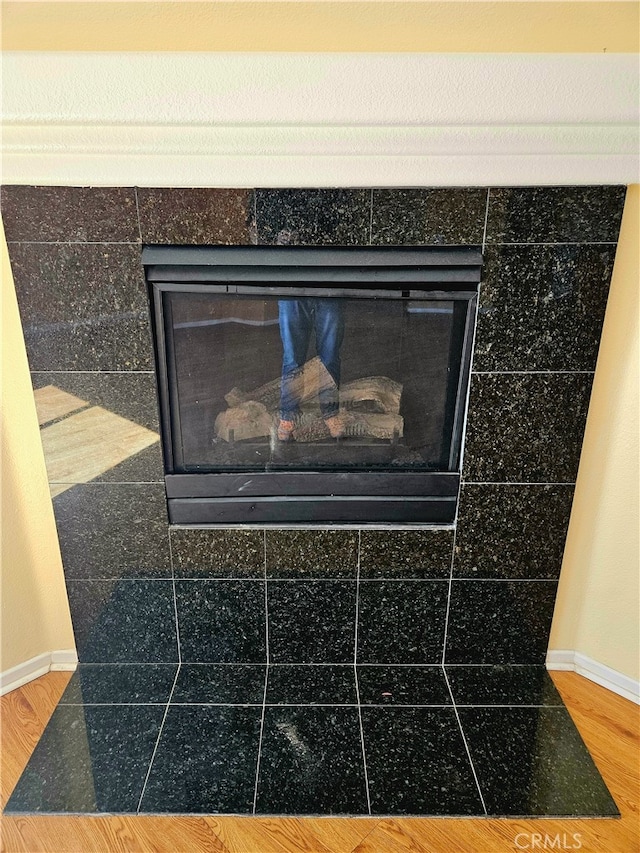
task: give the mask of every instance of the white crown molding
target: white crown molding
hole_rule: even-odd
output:
[[[3,180],[7,183],[117,184],[203,186],[378,186],[633,183],[640,181],[639,151],[638,66],[635,55],[533,54],[140,54],[6,53],[3,57]]]
[[[0,697],[5,694],[51,671],[75,671],[78,663],[77,653],[73,648],[68,650],[54,650],[39,655],[0,673]]]
[[[558,671],[574,671],[579,674],[615,693],[635,703],[640,705],[640,683],[617,671],[575,650],[548,650],[546,661],[547,669]]]

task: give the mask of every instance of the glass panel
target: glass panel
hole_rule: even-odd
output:
[[[174,430],[183,461],[180,471],[351,470],[448,470],[466,309],[466,302],[396,298],[279,298],[275,296],[175,292],[164,294],[167,325],[173,343],[169,369],[176,388]]]

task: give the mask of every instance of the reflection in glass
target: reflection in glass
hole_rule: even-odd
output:
[[[451,470],[450,454],[461,354],[461,341],[466,305],[440,299],[291,297],[213,293],[175,292],[167,294],[176,396],[174,401],[181,440],[182,471],[199,471],[300,469],[349,470]]]

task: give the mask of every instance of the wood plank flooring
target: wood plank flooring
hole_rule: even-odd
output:
[[[640,708],[573,673],[552,673],[552,677],[622,813],[621,819],[521,820],[474,819],[274,818],[108,816],[100,817],[32,815],[3,817],[0,828],[3,853],[508,853],[520,850],[580,850],[586,853],[638,853],[640,849],[639,821],[640,756]],[[2,697],[0,708],[2,729],[1,800],[3,807],[69,679],[69,673],[51,673]]]

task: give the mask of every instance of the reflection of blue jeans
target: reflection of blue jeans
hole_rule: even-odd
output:
[[[319,397],[321,410],[324,418],[337,414],[339,404],[337,390],[340,379],[340,349],[343,341],[344,325],[342,305],[339,299],[306,297],[308,298],[278,300],[280,333],[283,345],[282,383],[281,388],[281,418],[292,421],[298,412],[299,402],[287,378],[304,365],[306,358],[312,329],[315,333],[315,338],[317,354],[335,382],[336,388],[321,390]]]

